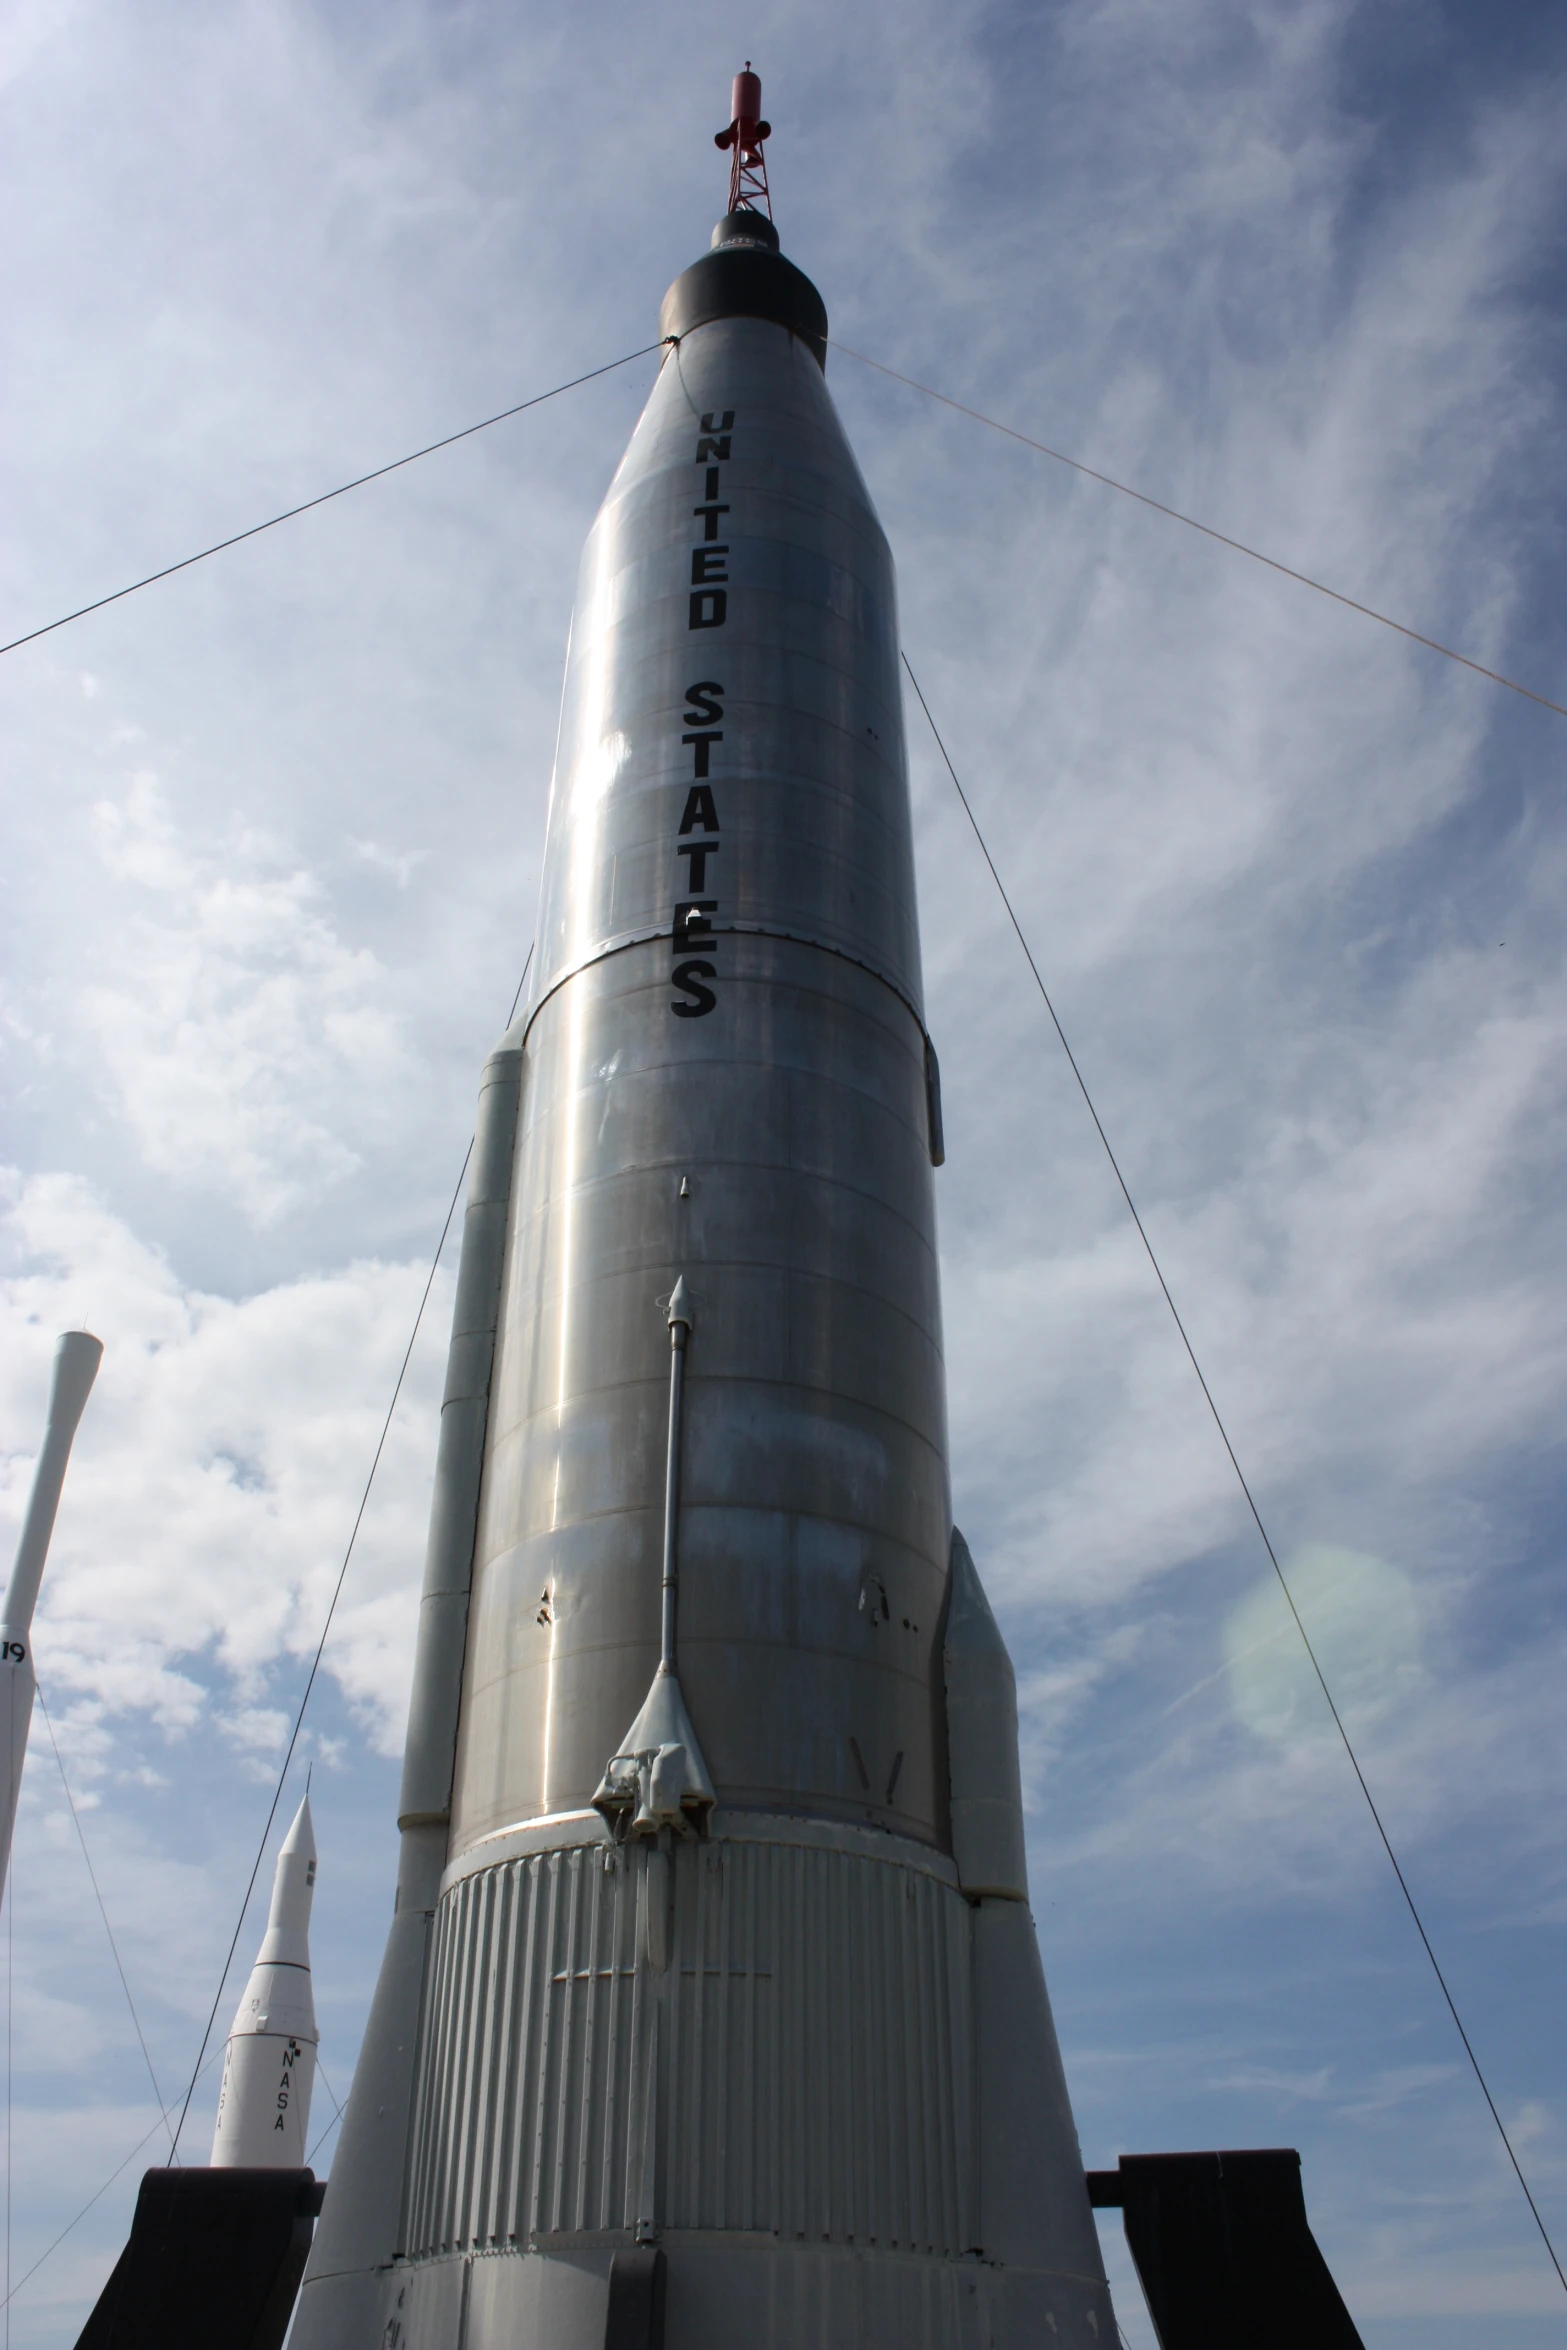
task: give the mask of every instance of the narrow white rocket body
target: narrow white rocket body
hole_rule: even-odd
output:
[[[312,1994],[308,1934],[316,1872],[316,1852],[308,1796],[295,1817],[278,1858],[267,1931],[228,2037],[211,2158],[213,2167],[303,2168],[306,2162],[307,2134],[318,2041]]]
[[[32,1659],[31,1625],[72,1444],[103,1354],[102,1342],[83,1330],[63,1333],[57,1344],[45,1434],[0,1617],[0,1830],[0,1890],[6,1881],[22,1771],[25,1761],[36,1684]]]

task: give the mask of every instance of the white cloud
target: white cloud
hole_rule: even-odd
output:
[[[15,1186],[4,1228],[12,1268],[0,1289],[4,1325],[5,1515],[15,1525],[25,1501],[56,1331],[86,1322],[105,1340],[105,1358],[74,1455],[38,1616],[38,1667],[89,1782],[108,1768],[114,1723],[148,1717],[168,1737],[190,1730],[213,1704],[230,1739],[261,1756],[279,1751],[287,1716],[264,1697],[272,1667],[313,1653],[424,1278],[424,1269],[367,1262],[236,1301],[190,1289],[73,1178],[41,1176]],[[336,1621],[328,1663],[376,1741],[397,1740],[411,1663],[408,1636],[422,1558],[422,1520],[433,1457],[431,1411],[450,1293],[443,1281],[433,1295]]]
[[[349,845],[352,853],[359,862],[371,869],[388,875],[400,890],[406,890],[419,867],[428,860],[430,852],[426,850],[397,852],[374,841],[355,839]]]
[[[102,1049],[107,1078],[147,1166],[182,1183],[220,1187],[251,1217],[267,1223],[358,1167],[338,1104],[345,1089],[359,1105],[403,1076],[403,1045],[385,1001],[385,976],[372,953],[343,944],[323,909],[321,886],[305,870],[287,868],[275,845],[249,829],[224,844],[221,854],[198,854],[181,842],[155,774],[141,772],[119,802],[102,801],[94,811],[98,851],[111,876],[140,901],[96,959],[103,976],[83,993],[82,1017]]]

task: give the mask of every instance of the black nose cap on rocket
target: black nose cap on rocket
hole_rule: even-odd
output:
[[[802,340],[825,372],[828,323],[824,302],[813,283],[778,251],[778,233],[770,220],[758,212],[743,209],[725,215],[713,232],[712,249],[682,273],[665,295],[660,312],[660,340],[676,341],[699,325],[732,316],[758,317],[782,325]]]

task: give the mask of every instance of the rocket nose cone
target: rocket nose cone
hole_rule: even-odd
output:
[[[280,1859],[296,1854],[312,1862],[317,1858],[308,1793],[301,1803],[281,1848]]]
[[[267,1931],[257,1964],[286,1959],[294,1964],[309,1965],[306,1943],[316,1877],[316,1851],[308,1796],[301,1804],[278,1853]]]

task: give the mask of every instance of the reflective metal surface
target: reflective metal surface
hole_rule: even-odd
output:
[[[977,1574],[951,1529],[931,1161],[941,1155],[939,1077],[924,1033],[891,560],[813,354],[770,319],[732,316],[691,327],[665,366],[588,543],[573,626],[530,999],[489,1068],[463,1252],[405,1773],[398,1908],[293,2337],[299,2350],[600,2350],[612,2319],[612,2263],[660,2247],[671,2350],[793,2350],[1015,2350],[1044,2341],[1090,2350],[1115,2332],[1026,1896],[1013,1674]],[[679,1580],[672,1655],[660,1625]]]
[[[937,1650],[950,1530],[925,1048],[890,556],[814,359],[774,324],[733,318],[696,329],[666,364],[584,553],[552,799],[474,1573],[450,1852],[529,1816],[587,1806],[656,1669],[669,1339],[661,1304],[683,1272],[693,1296],[681,1520],[680,1680],[719,1802],[870,1821],[931,1843],[945,1841]]]
[[[816,361],[780,326],[739,317],[698,327],[666,362],[585,547],[573,623],[550,812],[530,1010],[585,959],[657,930],[667,937],[677,903],[689,897],[717,897],[716,929],[755,927],[829,944],[878,972],[920,1009],[919,949],[897,655],[896,593],[890,553]],[[690,788],[704,766],[721,814],[719,834],[678,833]],[[717,838],[705,886],[685,888],[680,839]],[[718,684],[719,716],[686,718],[691,684]],[[691,627],[693,597],[707,587],[700,626]]]

